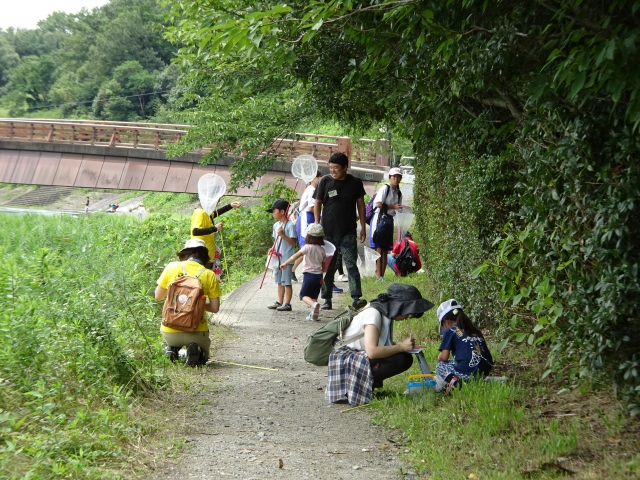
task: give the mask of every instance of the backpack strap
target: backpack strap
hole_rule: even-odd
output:
[[[334,349],[337,349],[345,345],[349,344],[358,340],[364,337],[366,335],[363,333],[350,337],[346,339],[336,341],[334,345]]]
[[[183,270],[183,274],[184,276],[188,276],[185,264],[184,262],[181,262],[182,270]]]
[[[194,277],[197,278],[207,270],[204,266]]]

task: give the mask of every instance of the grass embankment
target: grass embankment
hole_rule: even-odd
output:
[[[148,403],[184,369],[168,369],[158,328],[161,305],[152,298],[156,279],[167,262],[175,259],[175,252],[188,236],[188,219],[153,214],[141,222],[132,216],[98,213],[78,218],[0,215],[0,478],[120,478],[122,469],[135,458],[140,437],[154,429],[156,424],[147,407],[134,408],[137,399],[146,398]],[[227,213],[225,234],[231,279],[224,284],[224,292],[261,270],[262,261],[250,257],[255,252],[267,250],[260,242],[269,241],[271,219],[262,210],[242,210]],[[183,379],[186,387],[197,379]],[[242,255],[236,251],[237,245],[243,245]]]
[[[416,397],[403,396],[408,374],[420,373],[417,361],[408,373],[385,381],[385,389],[371,404],[378,424],[398,429],[403,433],[404,455],[413,471],[425,478],[436,479],[485,479],[556,478],[560,477],[609,479],[638,478],[640,474],[639,434],[640,422],[626,416],[625,409],[617,403],[611,386],[583,383],[575,391],[548,378],[541,381],[545,359],[544,349],[510,344],[500,352],[498,348],[501,340],[492,327],[479,322],[495,360],[494,373],[510,378],[506,383],[468,383],[448,397],[432,392]],[[436,314],[437,305],[445,298],[427,284],[425,275],[414,275],[405,278],[393,277],[387,270],[387,280],[415,284],[436,306],[420,319],[397,323],[395,339],[405,338],[411,333],[426,346],[425,355],[433,372],[440,339]],[[370,299],[387,289],[366,276],[363,280],[364,297]]]

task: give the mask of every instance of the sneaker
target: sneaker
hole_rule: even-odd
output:
[[[446,386],[445,395],[449,395],[453,389],[457,387],[461,387],[461,381],[458,377],[454,376],[453,375]]]
[[[354,298],[352,303],[352,307],[356,310],[358,310],[366,306],[367,305],[367,301],[363,299],[355,298]]]
[[[334,280],[336,281],[343,282],[347,282],[348,280],[348,276],[344,274],[340,275]]]
[[[165,354],[169,359],[172,363],[176,361],[178,359],[180,347],[175,347],[168,345],[167,345],[165,349]]]
[[[281,305],[276,308],[274,308],[278,311],[292,311],[292,308],[290,304],[286,303],[282,305]]]
[[[200,360],[200,356],[201,354],[200,349],[196,343],[192,341],[187,347],[187,351],[185,365],[188,366],[194,367],[198,365]]]
[[[338,287],[334,285],[333,288],[333,293],[343,293],[344,290],[343,289]]]
[[[446,383],[445,379],[438,375],[434,375],[434,380],[436,384],[434,388],[435,392],[439,392],[443,391],[446,387],[447,385],[447,381]]]
[[[298,281],[297,277],[295,273],[292,273],[292,274],[291,278],[292,282],[298,282]]]
[[[313,321],[312,314],[310,314],[304,319],[308,321]]]
[[[320,306],[321,310],[332,310],[332,300],[330,299],[326,299],[324,303]]]
[[[267,306],[268,309],[272,309],[274,310],[282,306],[283,305],[279,302],[277,300],[274,304]]]
[[[312,306],[311,308],[310,319],[314,321],[318,321],[319,314],[320,310],[320,306],[319,302],[315,302]]]
[[[386,279],[384,277],[381,277],[377,278],[375,283],[386,283]]]

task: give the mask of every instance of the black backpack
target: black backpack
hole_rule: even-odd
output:
[[[417,260],[414,255],[409,242],[407,239],[403,239],[404,245],[399,255],[397,256],[395,264],[398,270],[403,276],[408,274],[414,272],[417,264]]]

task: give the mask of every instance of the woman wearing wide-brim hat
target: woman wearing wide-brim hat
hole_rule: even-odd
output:
[[[343,335],[345,339],[361,336],[358,339],[334,351],[329,358],[329,371],[327,388],[325,394],[326,400],[331,403],[346,399],[351,405],[360,405],[366,403],[372,396],[373,389],[382,388],[384,379],[397,375],[409,369],[413,361],[412,355],[408,352],[415,348],[415,340],[410,337],[399,343],[393,342],[393,323],[411,318],[418,318],[435,305],[423,298],[418,289],[412,285],[390,284],[386,292],[369,302],[369,306],[356,315]]]

